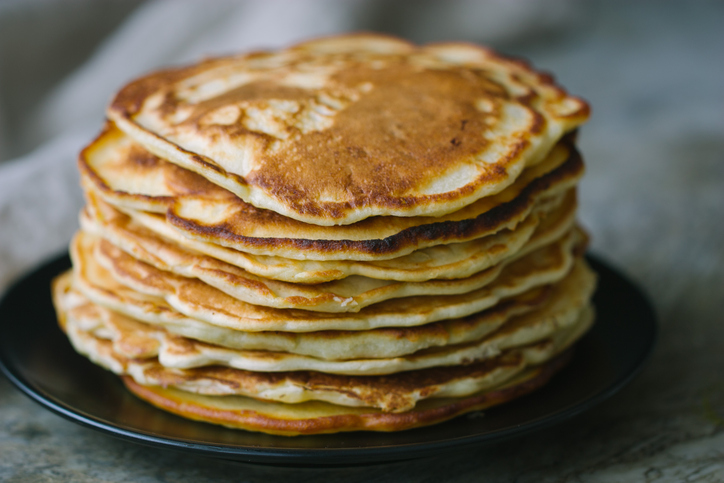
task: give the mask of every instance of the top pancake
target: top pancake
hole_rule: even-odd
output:
[[[472,240],[507,229],[513,229],[534,211],[576,185],[583,173],[583,164],[569,136],[557,144],[540,163],[525,170],[514,183],[498,194],[484,198],[455,212],[439,217],[372,217],[350,225],[329,227],[303,223],[267,210],[256,208],[224,189],[218,187],[196,174],[153,155],[110,124],[102,134],[80,154],[79,163],[82,183],[89,195],[94,194],[156,231],[160,224],[177,231],[182,237],[263,256],[278,256],[298,260],[385,260],[400,257],[426,247]],[[150,217],[141,212],[166,214],[162,217]]]
[[[119,91],[107,114],[121,129],[150,151],[233,192],[248,203],[306,223],[327,226],[353,223],[372,216],[439,216],[453,212],[479,199],[499,192],[512,183],[526,166],[538,164],[564,134],[585,121],[589,112],[586,103],[568,95],[547,76],[536,72],[522,62],[501,57],[486,49],[463,43],[431,44],[421,48],[387,36],[361,34],[310,41],[279,52],[261,52],[206,61],[194,66],[157,72],[135,81]]]

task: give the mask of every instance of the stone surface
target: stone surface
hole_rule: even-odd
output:
[[[592,120],[581,132],[581,147],[590,168],[582,189],[582,219],[594,235],[593,250],[624,270],[649,293],[660,318],[660,337],[654,355],[641,375],[619,394],[592,410],[562,425],[502,444],[417,461],[356,468],[326,470],[275,468],[222,462],[148,448],[120,441],[70,423],[33,403],[0,377],[0,481],[13,482],[169,481],[202,482],[231,479],[247,482],[302,481],[423,481],[609,482],[632,481],[671,482],[724,482],[724,248],[724,56],[724,4],[712,2],[602,2],[588,4],[576,30],[540,41],[508,46],[507,51],[530,57],[537,65],[552,71],[571,91],[587,98],[595,108]]]

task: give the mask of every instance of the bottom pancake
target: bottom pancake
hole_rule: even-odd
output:
[[[129,376],[122,377],[124,383],[131,392],[141,399],[159,408],[186,418],[233,428],[289,436],[331,433],[350,431],[400,431],[439,423],[463,414],[489,408],[512,400],[532,392],[547,383],[553,375],[563,368],[570,359],[573,350],[569,349],[546,363],[529,369],[501,386],[462,398],[445,398],[422,401],[411,410],[400,413],[390,413],[374,409],[341,406],[317,401],[294,404],[258,400],[241,396],[206,396],[159,386],[144,386],[137,383]]]

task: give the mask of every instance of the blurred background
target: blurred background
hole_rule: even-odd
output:
[[[501,52],[530,59],[536,67],[550,71],[569,92],[587,99],[593,107],[592,120],[581,129],[580,146],[589,170],[581,188],[582,222],[593,234],[593,250],[632,276],[650,294],[661,319],[661,338],[653,360],[641,378],[609,404],[561,430],[556,438],[545,432],[515,446],[516,456],[487,461],[486,472],[517,472],[520,481],[560,481],[543,477],[558,474],[570,475],[570,481],[613,481],[642,480],[650,467],[674,481],[698,474],[696,481],[724,481],[724,384],[719,373],[724,366],[724,142],[724,1],[529,0],[157,0],[0,0],[0,288],[41,260],[64,249],[77,225],[75,217],[81,204],[74,157],[102,126],[104,107],[114,92],[129,80],[153,69],[247,49],[283,46],[305,38],[353,30],[385,31],[420,43],[442,40],[466,40],[488,44]],[[21,397],[0,380],[0,406],[21,407]],[[428,462],[405,474],[423,476],[437,464]],[[457,467],[482,477],[482,473],[461,458]],[[56,418],[33,407],[25,418]],[[0,455],[9,448],[2,435],[3,421],[0,414]],[[163,458],[198,476],[191,464]],[[126,458],[125,465],[146,459],[140,452]]]
[[[276,48],[310,37],[348,31],[367,30],[387,32],[407,38],[419,43],[455,39],[486,43],[514,53],[528,53],[534,44],[573,34],[582,28],[589,14],[574,0],[454,0],[442,1],[416,0],[326,0],[214,1],[201,3],[193,0],[145,2],[134,0],[2,0],[0,4],[0,117],[1,160],[17,157],[62,131],[91,117],[98,124],[105,103],[113,92],[131,78],[164,65],[193,62],[204,56],[232,53],[247,49]]]
[[[683,181],[695,180],[707,186],[721,187],[724,120],[724,33],[724,3],[715,1],[475,0],[154,0],[0,0],[0,169],[0,225],[14,227],[13,233],[0,233],[0,287],[30,263],[61,249],[75,228],[74,215],[81,202],[73,166],[76,153],[101,127],[105,105],[116,90],[129,80],[154,69],[248,49],[277,48],[310,37],[357,30],[389,32],[421,43],[444,40],[466,40],[488,44],[504,53],[530,59],[536,67],[553,72],[564,87],[591,102],[594,117],[581,131],[581,146],[590,170],[583,188],[583,217],[596,234],[594,246],[627,264],[654,227],[664,235],[689,230],[694,218],[683,216],[674,224],[654,221],[690,211],[690,193]],[[669,257],[674,237],[656,236],[657,242],[649,247],[648,256],[660,260]],[[708,197],[696,196],[701,209],[711,214],[724,204],[721,189],[711,189]],[[637,222],[622,231],[622,222]]]

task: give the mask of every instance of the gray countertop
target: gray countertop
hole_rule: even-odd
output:
[[[223,462],[153,449],[117,440],[65,420],[35,405],[0,376],[0,480],[10,482],[162,481],[195,482],[230,480],[250,482],[299,481],[514,481],[519,482],[724,481],[724,27],[724,2],[634,2],[615,4],[604,2],[594,5],[574,31],[537,43],[512,46],[508,50],[534,59],[536,65],[552,71],[569,90],[588,99],[593,107],[593,119],[581,130],[580,143],[589,171],[581,189],[582,220],[594,236],[593,250],[627,273],[648,292],[659,316],[660,334],[655,352],[641,375],[615,397],[564,424],[504,443],[416,461],[334,470],[276,468]]]

